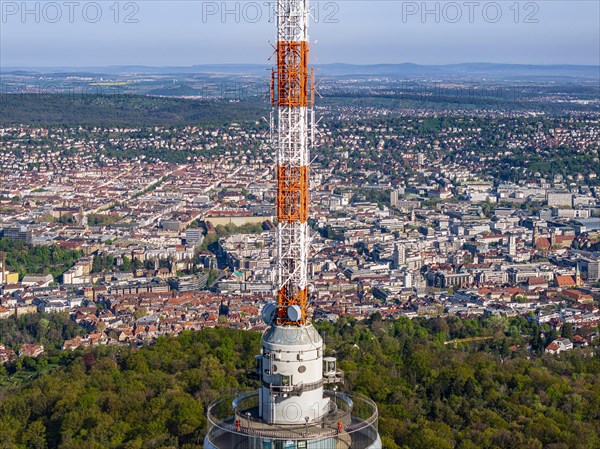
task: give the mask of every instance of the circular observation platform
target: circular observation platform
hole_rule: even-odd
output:
[[[378,413],[376,404],[371,399],[327,391],[323,394],[330,398],[329,409],[325,415],[317,421],[307,422],[300,425],[280,425],[268,424],[258,417],[259,403],[258,392],[245,393],[237,397],[216,401],[208,408],[208,431],[204,444],[205,449],[381,449],[382,445],[377,430]]]

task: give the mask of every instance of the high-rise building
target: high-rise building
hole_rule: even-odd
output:
[[[596,260],[595,260],[588,262],[588,280],[594,281],[598,281],[600,278],[600,261]]]
[[[277,220],[276,301],[265,306],[261,314],[269,327],[263,336],[260,354],[256,356],[256,375],[260,385],[258,390],[218,401],[210,406],[208,412],[209,429],[203,446],[208,449],[381,449],[382,445],[377,431],[378,413],[375,403],[368,399],[326,389],[326,385],[343,384],[343,374],[337,370],[335,358],[324,357],[324,342],[307,317],[308,300],[309,204],[309,148],[312,143],[314,84],[308,68],[308,0],[278,0],[276,5],[277,37],[276,53],[277,65],[272,77],[271,94],[275,112],[272,122],[272,143],[277,152]]]
[[[402,242],[401,244],[395,244],[393,254],[393,268],[397,269],[406,265],[406,247]]]
[[[516,236],[512,235],[509,236],[508,247],[508,252],[509,256],[514,257],[517,253],[517,249]]]
[[[398,204],[399,194],[398,190],[391,190],[390,195],[390,203],[391,207],[396,207]]]
[[[407,288],[412,288],[413,286],[413,279],[414,277],[411,271],[410,270],[406,270],[404,273],[404,287]]]

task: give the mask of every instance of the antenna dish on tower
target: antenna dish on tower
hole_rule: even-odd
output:
[[[287,308],[287,314],[290,321],[295,322],[299,321],[302,317],[302,309],[297,305],[292,305]]]
[[[262,309],[261,315],[263,320],[267,325],[271,325],[274,321],[276,319],[277,309],[277,304],[273,302],[268,302]]]

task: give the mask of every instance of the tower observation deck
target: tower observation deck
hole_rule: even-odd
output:
[[[314,104],[314,78],[308,67],[308,0],[276,0],[277,39],[276,52],[277,66],[271,74],[271,99],[274,109],[271,131],[272,146],[277,155],[277,253],[275,280],[276,301],[265,306],[261,314],[269,327],[263,336],[261,352],[256,358],[256,376],[260,382],[258,390],[214,402],[208,409],[208,431],[204,444],[205,449],[381,449],[382,445],[377,431],[378,413],[375,403],[369,399],[327,390],[327,385],[343,384],[343,374],[337,370],[335,358],[324,357],[324,346],[322,338],[307,318],[309,229],[309,178],[310,148],[313,142]]]

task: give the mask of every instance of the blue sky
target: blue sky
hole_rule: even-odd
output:
[[[310,35],[313,45],[312,60],[321,63],[343,62],[360,64],[412,62],[422,64],[439,64],[469,62],[525,63],[538,64],[600,64],[600,2],[575,0],[507,1],[447,1],[435,2],[342,0],[314,2],[315,17],[311,24]],[[0,24],[0,61],[3,67],[20,66],[190,65],[208,63],[266,63],[271,51],[268,41],[272,41],[275,34],[274,23],[269,21],[270,9],[266,1],[164,1],[160,0],[120,1],[93,1],[67,0],[27,2],[25,12],[22,1],[2,1]]]

